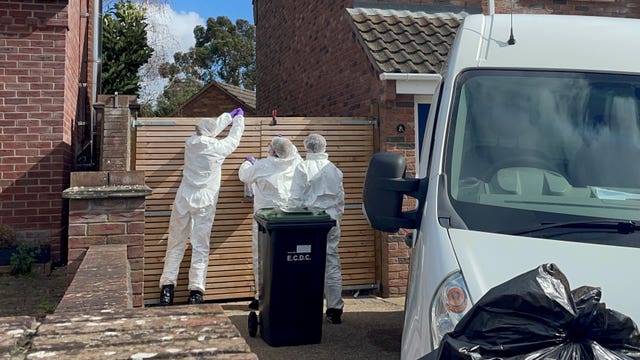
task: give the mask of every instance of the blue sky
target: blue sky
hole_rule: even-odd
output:
[[[252,0],[169,0],[168,3],[177,13],[184,12],[195,12],[205,19],[211,17],[226,16],[234,22],[239,18],[247,20],[252,23],[254,23],[253,18]]]
[[[152,63],[167,62],[172,62],[174,52],[185,52],[196,43],[193,33],[194,27],[198,25],[204,26],[209,17],[227,16],[233,23],[239,18],[250,21],[253,25],[253,9],[252,0],[165,0],[152,3],[147,10],[148,22],[149,24],[147,28],[148,42],[155,50],[151,61]],[[140,94],[142,100],[156,98],[166,84],[166,80],[157,78],[157,69],[150,68],[143,68],[142,73],[150,70],[149,76],[143,76],[142,88]]]

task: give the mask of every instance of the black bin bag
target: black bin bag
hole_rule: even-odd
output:
[[[426,360],[447,359],[462,359],[469,360],[492,359],[535,360],[539,359],[578,360],[597,359],[601,360],[640,359],[640,334],[632,319],[612,309],[607,309],[604,303],[600,303],[601,295],[600,287],[582,286],[571,291],[566,277],[555,264],[544,264],[491,289],[473,306],[452,331],[444,336],[438,348],[422,358]]]

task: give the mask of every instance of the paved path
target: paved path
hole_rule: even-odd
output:
[[[260,336],[250,337],[248,333],[248,302],[194,305],[182,305],[136,309],[93,310],[85,314],[66,312],[51,314],[41,320],[26,316],[0,318],[0,359],[62,358],[67,359],[115,359],[146,358],[150,356],[173,358],[179,355],[193,358],[250,360],[301,359],[309,360],[332,359],[344,359],[391,360],[400,358],[400,346],[403,317],[404,298],[384,299],[370,296],[355,298],[345,298],[345,311],[342,325],[322,324],[322,342],[317,344],[276,347],[269,346]]]
[[[77,360],[100,359],[151,359],[155,358],[170,359],[184,358],[192,359],[247,360],[258,359],[218,304],[205,304],[201,305],[178,305],[164,308],[108,309],[81,314],[70,312],[55,313],[38,322],[33,317],[0,317],[0,359],[70,359]]]
[[[321,343],[308,345],[276,347],[268,346],[260,336],[250,337],[248,333],[248,301],[198,305],[180,305],[164,308],[160,307],[100,310],[84,306],[83,311],[57,312],[46,317],[18,316],[29,314],[28,300],[37,300],[43,302],[47,298],[38,286],[42,285],[49,290],[53,282],[46,286],[41,279],[35,279],[30,283],[23,283],[25,279],[5,277],[5,288],[13,290],[15,302],[5,301],[0,312],[0,359],[26,359],[29,353],[29,359],[52,355],[56,358],[77,359],[104,358],[125,359],[137,354],[141,358],[154,353],[175,358],[170,352],[179,351],[184,355],[201,358],[224,359],[253,359],[257,356],[260,360],[303,359],[307,360],[328,359],[344,359],[391,360],[400,358],[400,346],[403,317],[404,298],[379,298],[374,296],[346,297],[343,323],[338,326],[323,322]],[[53,281],[63,289],[67,287],[62,277],[52,278],[47,281]],[[59,299],[62,295],[56,294],[52,298]],[[7,283],[20,280],[19,284]]]
[[[321,344],[275,347],[271,347],[260,338],[260,333],[255,337],[250,337],[248,333],[248,315],[247,302],[243,302],[222,304],[225,313],[236,326],[254,353],[262,360],[300,359],[311,360],[347,360],[351,359],[386,360],[400,359],[400,349],[403,318],[404,298],[380,298],[372,296],[367,296],[356,298],[345,298],[345,311],[342,324],[338,325],[323,323]]]

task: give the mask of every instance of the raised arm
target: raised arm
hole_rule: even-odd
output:
[[[235,151],[239,144],[241,138],[244,131],[244,117],[242,113],[240,113],[231,118],[231,115],[229,114],[228,118],[231,119],[232,126],[228,134],[224,139],[220,139],[216,144],[216,150],[221,156],[225,157]]]

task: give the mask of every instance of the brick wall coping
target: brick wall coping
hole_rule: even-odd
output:
[[[152,194],[152,189],[145,184],[144,171],[90,171],[86,172],[71,172],[70,187],[64,190],[62,194],[63,198],[74,199],[124,198],[139,197],[145,197]]]
[[[50,359],[150,359],[170,359],[174,358],[207,359],[259,360],[239,331],[226,315],[220,304],[201,304],[199,305],[181,305],[165,307],[153,307],[138,309],[118,309],[79,313],[56,313],[46,317],[33,337],[25,359],[45,358]],[[29,323],[21,325],[25,328]]]
[[[145,171],[133,171],[111,170],[109,171],[88,171],[72,172],[70,178],[70,187],[92,187],[115,186],[122,186],[145,185]]]
[[[56,313],[69,311],[76,312],[91,310],[100,310],[132,307],[132,300],[129,276],[129,265],[127,257],[127,244],[115,244],[113,245],[94,245],[90,246],[72,281],[56,309]]]
[[[118,185],[114,186],[103,186],[87,187],[83,186],[79,187],[72,187],[64,190],[62,194],[63,198],[74,199],[87,199],[112,198],[145,197],[152,194],[152,189],[145,185]]]

